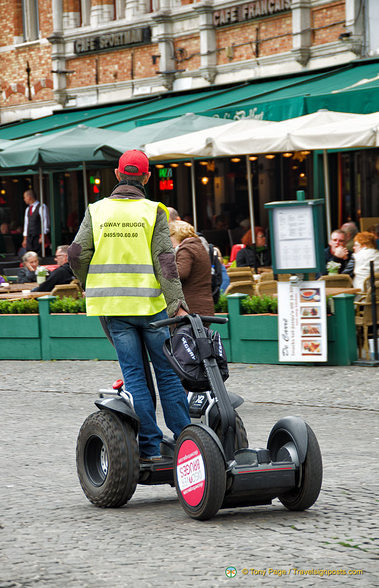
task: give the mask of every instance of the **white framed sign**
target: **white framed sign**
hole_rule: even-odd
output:
[[[325,281],[320,281],[278,282],[278,325],[279,361],[292,362],[327,362],[327,335],[326,304]]]
[[[288,268],[301,270],[304,268],[313,268],[316,264],[316,254],[314,233],[313,212],[311,206],[303,205],[305,206],[287,207],[280,207],[273,209],[274,244],[275,252],[276,268],[279,270]]]

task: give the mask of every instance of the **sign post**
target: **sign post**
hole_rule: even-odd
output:
[[[323,224],[323,200],[304,200],[304,193],[300,192],[296,201],[282,201],[264,204],[269,213],[273,274],[287,273],[294,274],[288,282],[278,282],[278,321],[279,361],[292,362],[327,362],[327,331],[325,281],[307,281],[309,273],[324,273],[325,267]]]

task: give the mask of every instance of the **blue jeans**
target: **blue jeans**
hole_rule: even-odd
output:
[[[190,423],[188,404],[185,392],[178,377],[172,369],[162,350],[164,342],[170,335],[167,327],[156,329],[151,328],[149,322],[168,318],[165,310],[153,316],[106,317],[108,327],[116,349],[126,388],[133,396],[135,411],[140,420],[139,445],[141,456],[146,457],[160,456],[160,445],[163,435],[157,424],[155,410],[152,398],[146,382],[142,357],[141,336],[147,348],[154,370],[165,421],[167,426],[177,438],[184,427]]]

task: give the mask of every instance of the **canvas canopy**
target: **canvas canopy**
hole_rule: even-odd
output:
[[[230,123],[223,119],[212,117],[197,115],[192,113],[188,113],[182,116],[146,125],[138,125],[132,130],[123,133],[123,144],[124,150],[136,148],[139,149],[144,149],[146,143],[171,138],[209,128],[216,127],[223,127]],[[107,152],[112,153],[112,150],[107,148],[107,146],[102,146],[103,152]]]
[[[123,147],[122,140],[124,133],[79,125],[68,130],[44,135],[40,134],[30,138],[15,140],[0,153],[0,168],[22,168],[56,166],[85,162],[101,162],[112,159],[106,151],[105,146],[112,146],[113,152],[122,153]]]
[[[222,127],[181,136],[179,139],[161,141],[146,145],[146,152],[151,159],[180,159],[192,157],[216,157],[236,155],[291,151],[301,149],[334,149],[350,147],[373,147],[377,145],[376,128],[379,117],[378,113],[363,115],[322,110],[315,113],[279,122],[241,120]]]

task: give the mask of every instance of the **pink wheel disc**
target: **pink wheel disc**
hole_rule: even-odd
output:
[[[205,470],[203,458],[197,445],[192,440],[185,440],[180,447],[177,458],[176,470],[178,485],[183,499],[191,506],[197,506],[201,501],[204,495],[205,489]]]

